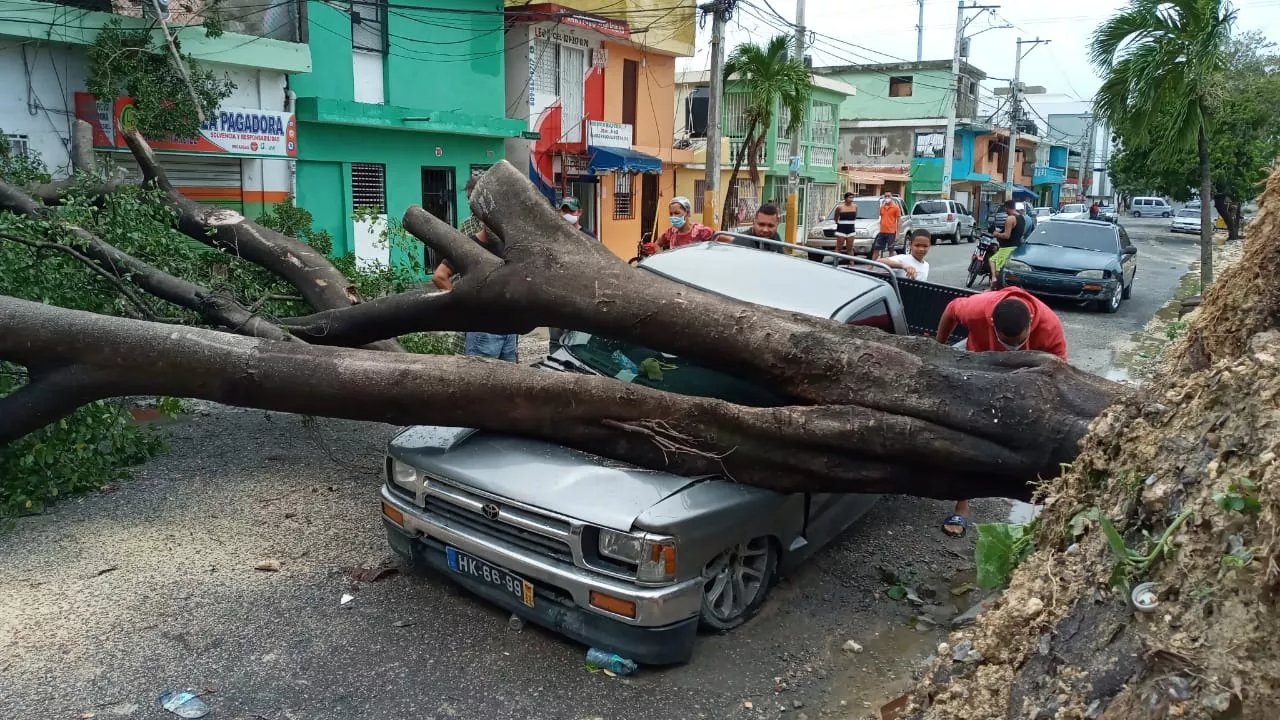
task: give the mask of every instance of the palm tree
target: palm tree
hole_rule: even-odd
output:
[[[1212,117],[1228,62],[1227,48],[1236,14],[1226,0],[1130,0],[1130,4],[1099,27],[1091,37],[1090,58],[1104,80],[1094,100],[1095,113],[1114,127],[1142,142],[1152,141],[1170,153],[1196,152],[1198,157],[1201,201],[1201,284],[1203,292],[1212,281],[1212,192],[1208,137]]]
[[[777,108],[785,108],[789,114],[788,133],[800,132],[812,93],[812,82],[809,70],[792,55],[792,38],[786,34],[773,37],[765,47],[750,43],[739,44],[726,60],[723,71],[726,88],[733,80],[736,91],[746,95],[745,119],[747,124],[746,136],[736,156],[728,187],[733,189],[744,160],[749,161],[749,170],[753,183],[759,188],[759,166],[764,145]],[[729,203],[732,193],[726,192],[722,215],[722,229],[729,229]]]

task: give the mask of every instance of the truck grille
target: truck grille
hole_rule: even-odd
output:
[[[431,478],[424,499],[424,510],[428,513],[476,532],[492,536],[530,552],[550,556],[569,565],[574,563],[573,554],[569,539],[571,535],[568,523],[558,519],[508,505],[466,492]],[[495,520],[482,513],[485,506],[498,508],[498,516]]]
[[[1041,272],[1067,275],[1071,275],[1073,276],[1080,272],[1078,269],[1066,269],[1038,266],[1032,266],[1034,270]]]

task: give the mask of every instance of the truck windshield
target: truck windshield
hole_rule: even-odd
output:
[[[790,404],[783,396],[741,379],[687,362],[676,356],[657,351],[629,342],[615,340],[582,332],[568,332],[561,338],[562,347],[577,359],[595,371],[622,381],[684,395],[714,398],[745,406],[766,407]]]

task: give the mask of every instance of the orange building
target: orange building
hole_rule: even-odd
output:
[[[582,226],[622,259],[634,257],[645,234],[659,235],[669,227],[667,206],[675,193],[677,166],[693,161],[691,150],[674,148],[675,57],[692,55],[693,1],[683,0],[673,12],[669,0],[663,0],[662,22],[646,24],[645,32],[632,35],[629,21],[586,12],[599,3],[584,0],[553,4],[508,6],[507,55],[507,99],[510,116],[528,121],[526,137],[506,141],[506,158],[518,167],[527,165],[530,177],[552,204],[571,196],[579,202]],[[626,18],[635,17],[642,0],[629,0]]]

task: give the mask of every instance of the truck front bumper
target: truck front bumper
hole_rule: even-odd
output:
[[[642,587],[558,561],[515,546],[435,516],[383,487],[380,498],[403,514],[403,525],[383,515],[391,548],[419,569],[441,573],[487,600],[519,616],[592,647],[598,647],[645,664],[664,665],[686,662],[692,655],[702,603],[702,582],[699,578],[663,587]],[[508,570],[534,585],[534,607],[525,606],[519,599],[483,581],[450,570],[445,549],[451,547]],[[589,600],[593,591],[634,603],[637,617],[631,619],[593,607]]]

